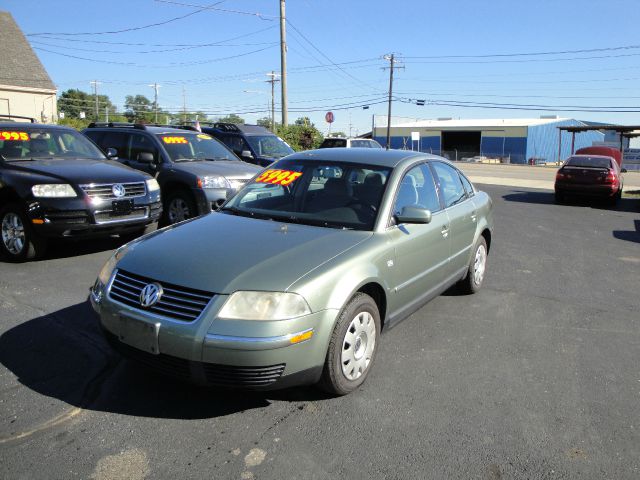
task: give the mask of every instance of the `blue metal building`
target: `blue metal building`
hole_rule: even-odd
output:
[[[392,125],[390,129],[390,148],[415,150],[442,155],[453,160],[458,160],[482,157],[497,158],[504,162],[517,163],[542,162],[553,162],[564,159],[571,154],[572,142],[571,135],[559,132],[558,126],[581,126],[586,124],[575,119],[559,118],[554,116],[535,119],[477,119],[461,120],[451,119],[423,120]],[[573,148],[578,149],[604,140],[604,135],[597,130],[576,134]],[[374,125],[373,138],[385,146],[387,130],[385,126]]]

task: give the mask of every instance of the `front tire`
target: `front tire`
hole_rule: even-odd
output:
[[[165,202],[164,208],[165,216],[165,223],[169,225],[183,221],[193,217],[197,216],[197,212],[195,203],[192,197],[187,191],[180,190],[170,194]]]
[[[459,283],[460,290],[464,293],[469,294],[473,294],[479,291],[483,283],[486,271],[488,252],[486,241],[481,235],[475,246],[468,269],[466,277]]]
[[[19,203],[9,203],[0,209],[0,252],[5,259],[14,262],[22,262],[38,258],[42,256],[46,249],[46,241],[34,232],[30,222],[23,209]]]
[[[320,388],[332,394],[339,395],[345,395],[358,388],[366,379],[371,369],[375,358],[381,327],[380,315],[376,304],[372,298],[363,293],[356,293],[340,313],[330,341],[323,371],[319,384]]]

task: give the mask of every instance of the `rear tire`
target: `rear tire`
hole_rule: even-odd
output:
[[[560,204],[561,204],[565,203],[566,199],[566,197],[564,193],[556,191],[555,194],[555,203]]]
[[[479,291],[482,286],[485,277],[488,255],[488,251],[486,241],[481,235],[474,248],[468,269],[466,277],[458,283],[459,288],[462,293],[473,294]]]
[[[365,380],[371,370],[375,358],[381,327],[380,315],[375,300],[363,293],[356,293],[341,311],[332,334],[321,379],[318,386],[327,392],[336,395],[345,395],[358,388]]]
[[[25,213],[23,208],[19,203],[15,202],[6,205],[0,209],[0,252],[2,257],[12,262],[22,262],[39,258],[44,255],[46,248],[46,240],[35,233],[29,219]]]

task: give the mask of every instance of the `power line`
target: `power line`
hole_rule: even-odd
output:
[[[56,35],[67,36],[97,35],[116,34],[142,30],[164,25],[187,18],[207,10],[214,6],[223,3],[227,0],[222,0],[215,3],[208,7],[204,7],[190,13],[159,22],[136,27],[132,27],[120,30],[99,32],[76,32],[72,33],[64,32],[46,32],[26,34],[26,36]]]
[[[578,61],[582,60],[605,59],[629,57],[633,57],[640,56],[640,53],[636,53],[632,54],[610,55],[600,56],[580,57],[545,59],[508,60],[466,61],[460,61],[456,60],[450,61],[442,61],[438,60],[434,61],[421,61],[407,62],[405,63],[418,64],[493,64],[516,63],[534,63],[555,62]]]
[[[591,49],[570,50],[558,51],[534,52],[515,53],[493,54],[471,55],[450,55],[428,56],[405,56],[406,59],[434,59],[457,58],[481,58],[504,57],[529,56],[557,55],[566,54],[589,53],[609,51],[615,51],[633,49],[639,49],[640,45],[629,45],[625,46],[621,46]]]
[[[224,2],[219,2],[211,6],[206,6],[195,4],[180,2],[169,0],[154,0],[155,2],[182,6],[186,6],[196,8],[201,8],[204,10],[210,10],[219,11],[225,13],[241,14],[242,15],[254,16],[262,20],[273,21],[277,19],[277,16],[263,14],[258,12],[251,12],[236,10],[217,8],[214,6]]]

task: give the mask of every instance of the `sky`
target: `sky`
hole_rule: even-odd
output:
[[[357,136],[371,130],[374,116],[386,117],[389,82],[389,53],[395,56],[392,117],[412,119],[459,118],[536,118],[545,114],[608,123],[640,125],[640,0],[396,0],[391,2],[350,0],[286,0],[287,71],[289,122],[306,115],[326,135],[330,129]],[[280,72],[279,0],[55,0],[0,0],[0,10],[9,11],[25,34],[60,92],[74,88],[92,92],[91,81],[98,81],[98,91],[122,109],[126,95],[142,94],[153,100],[155,82],[158,86],[158,105],[167,111],[200,110],[214,117],[236,112],[249,123],[270,115],[271,88],[267,72]],[[280,84],[276,84],[276,120],[280,120]],[[325,113],[332,110],[335,120],[331,126],[325,122]]]

